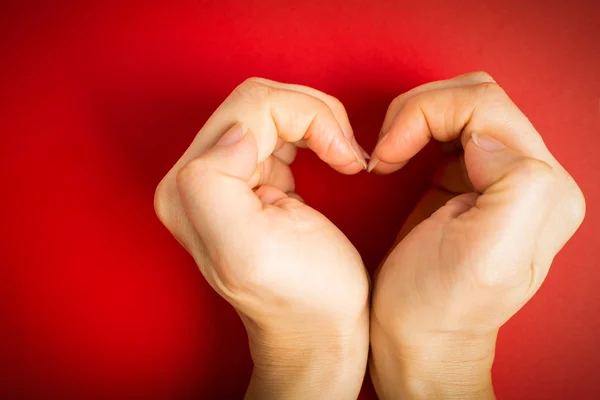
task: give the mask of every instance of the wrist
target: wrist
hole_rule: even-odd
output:
[[[356,398],[360,389],[366,368],[369,345],[368,309],[359,320],[352,323],[331,323],[326,326],[306,322],[303,329],[268,329],[260,328],[248,321],[244,321],[248,333],[250,349],[254,365],[252,376],[246,395],[246,399]]]
[[[371,324],[371,342],[372,356],[370,362],[370,371],[375,388],[381,399],[414,399],[433,398],[456,399],[494,399],[491,372],[495,350],[496,332],[482,333],[471,333],[445,332],[414,334],[407,336],[399,335],[390,330],[386,330],[373,318]]]

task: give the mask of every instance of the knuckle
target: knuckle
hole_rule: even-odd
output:
[[[556,181],[556,174],[554,168],[545,162],[538,159],[532,158],[523,158],[517,162],[516,168],[517,168],[519,172],[537,181],[548,183],[552,183]]]
[[[180,169],[176,174],[176,185],[178,189],[186,191],[190,190],[198,181],[203,176],[206,171],[205,163],[204,160],[198,158],[193,160],[189,162]]]
[[[248,78],[244,81],[245,83],[264,84],[270,84],[268,83],[274,82],[265,78],[263,78],[254,76]]]
[[[568,191],[567,202],[567,212],[572,223],[577,227],[582,223],[586,213],[586,202],[583,193],[579,187],[571,177],[569,177],[570,182],[569,183],[570,187]]]
[[[168,192],[167,181],[165,177],[159,184],[155,190],[154,201],[154,209],[157,216],[163,225],[168,226],[170,223],[170,209],[169,202],[170,196]]]
[[[413,109],[413,108],[417,109],[422,110],[422,100],[423,102],[422,95],[418,94],[416,95],[411,97],[407,99],[406,98],[401,100],[400,99],[398,104],[400,104],[400,101],[404,100],[404,108],[409,109]]]
[[[340,100],[335,97],[329,95],[326,97],[328,104],[334,114],[346,115],[346,110],[343,104]]]
[[[406,99],[406,94],[401,94],[393,99],[390,103],[389,107],[388,108],[388,112],[393,112],[398,109],[398,108],[402,102]]]
[[[409,113],[415,113],[420,115],[420,118],[423,118],[427,124],[427,127],[433,135],[437,135],[441,133],[440,131],[437,117],[431,118],[430,117],[436,114],[431,112],[431,110],[435,110],[437,105],[437,100],[435,96],[427,96],[426,93],[419,93],[410,97],[403,99],[402,109],[407,111]],[[451,120],[447,116],[453,116],[456,110],[444,110],[444,111],[439,122],[447,123]],[[439,135],[435,137],[439,139]]]
[[[234,97],[238,97],[244,99],[250,100],[253,102],[260,102],[267,98],[271,93],[273,89],[269,86],[265,84],[261,78],[252,77],[247,79],[239,85],[236,88],[233,93]]]
[[[253,76],[254,77],[250,77],[244,80],[241,85],[248,85],[263,84],[265,80],[264,79],[259,77]]]
[[[557,187],[558,177],[557,171],[551,166],[543,161],[532,158],[524,158],[516,162],[516,163],[512,170],[515,175],[516,183],[522,187],[525,191],[535,191],[540,193],[540,195],[545,194],[551,195]]]
[[[468,74],[465,76],[475,81],[485,83],[495,83],[495,79],[488,73],[484,71],[476,71]]]
[[[488,82],[490,81],[484,81],[486,82],[481,82],[474,85],[473,87],[477,95],[480,99],[484,99],[487,97],[496,97],[501,96],[506,97],[506,95],[502,88],[494,81]]]
[[[336,153],[336,139],[335,135],[330,134],[329,136],[328,134],[324,140],[322,153],[323,152],[323,157],[333,157]]]

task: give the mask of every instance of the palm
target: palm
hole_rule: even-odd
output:
[[[410,325],[412,330],[429,332],[432,328],[453,331],[459,330],[463,326],[499,326],[522,305],[529,280],[521,271],[510,277],[511,269],[506,267],[505,281],[516,291],[502,293],[503,302],[499,305],[497,293],[483,284],[479,266],[489,264],[490,244],[498,240],[492,236],[488,218],[472,207],[479,195],[475,193],[466,170],[463,152],[447,156],[438,170],[432,187],[426,192],[401,229],[394,247],[382,267],[377,283],[383,292],[396,291],[396,298],[409,301],[398,301],[394,306],[405,316],[404,320],[414,321]],[[459,204],[459,216],[451,219],[440,217]],[[445,203],[454,198],[466,201],[449,206]],[[480,299],[475,305],[472,301],[473,297]],[[498,313],[489,313],[499,307]]]
[[[362,309],[368,296],[368,279],[359,253],[343,233],[323,215],[303,203],[293,191],[294,179],[288,164],[278,157],[272,155],[265,162],[258,165],[249,185],[256,186],[254,192],[264,205],[262,213],[253,225],[252,234],[254,239],[252,245],[230,249],[233,259],[213,264],[200,239],[197,246],[201,258],[198,264],[207,281],[223,296],[235,305],[239,301],[244,302],[245,312],[253,319],[271,318],[282,312],[289,313],[288,303],[301,305],[295,311],[296,316],[320,314],[325,317]],[[260,296],[248,296],[248,291],[260,293]],[[252,297],[252,304],[248,304],[249,297]],[[283,191],[288,194],[282,197]]]
[[[415,208],[411,213],[396,238],[395,245],[397,244],[420,223],[429,217],[449,200],[454,197],[461,194],[473,192],[473,187],[468,177],[464,161],[464,154],[461,150],[449,154],[443,159],[437,171],[431,188],[426,191]]]
[[[398,292],[395,297],[403,299],[409,298],[418,299],[418,302],[397,302],[394,306],[402,308],[402,314],[415,316],[412,320],[424,323],[428,321],[439,321],[441,316],[432,311],[429,306],[444,298],[451,296],[455,286],[454,281],[458,272],[452,267],[456,264],[441,255],[442,250],[448,246],[448,239],[444,235],[444,226],[432,220],[425,221],[449,200],[460,194],[472,192],[472,186],[464,170],[464,158],[462,153],[453,153],[444,158],[437,172],[432,187],[427,190],[400,230],[394,245],[377,276],[377,286],[385,291],[392,290]],[[422,307],[428,307],[427,314],[430,318],[425,321],[418,316],[424,315]],[[461,248],[461,243],[450,243],[451,248]],[[426,268],[411,268],[411,266],[429,266]],[[427,325],[418,329],[427,331]],[[418,292],[415,297],[415,288]],[[413,325],[411,329],[418,328]],[[394,287],[385,288],[389,285]]]
[[[362,309],[359,303],[364,303],[368,295],[368,279],[359,253],[343,233],[327,218],[312,208],[294,199],[289,198],[265,209],[266,224],[263,231],[268,238],[262,242],[271,247],[268,243],[277,243],[277,249],[270,258],[271,262],[260,266],[271,279],[266,284],[266,289],[272,291],[274,297],[293,299],[307,311],[313,314],[317,312],[326,315]],[[281,260],[289,260],[282,264]]]

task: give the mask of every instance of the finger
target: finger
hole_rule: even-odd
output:
[[[155,209],[159,218],[180,241],[199,243],[196,234],[190,225],[183,208],[176,184],[176,177],[183,167],[212,147],[228,128],[240,121],[253,131],[256,138],[258,151],[257,164],[266,160],[281,140],[294,142],[302,140],[322,158],[340,172],[350,174],[360,171],[365,163],[364,159],[360,160],[352,146],[347,140],[341,127],[350,123],[346,121],[337,121],[328,105],[323,101],[304,93],[282,88],[275,88],[250,79],[238,87],[215,112],[201,130],[187,150],[158,186],[155,195]],[[275,184],[286,189],[292,189],[293,185]],[[194,247],[188,243],[185,248]]]
[[[262,78],[252,78],[257,82],[274,87],[279,89],[296,91],[300,93],[303,93],[316,98],[324,102],[328,106],[339,123],[345,135],[348,139],[352,139],[354,137],[352,128],[345,108],[341,102],[336,98],[332,96],[313,88],[295,84],[290,84],[282,83]]]
[[[348,121],[338,121],[328,105],[323,101],[307,94],[281,87],[277,88],[249,79],[238,87],[212,115],[183,155],[160,183],[155,194],[155,207],[158,217],[177,238],[193,237],[195,234],[188,223],[182,223],[187,219],[177,192],[176,177],[181,168],[212,147],[227,129],[240,122],[252,130],[257,142],[258,154],[257,163],[265,161],[276,147],[278,142],[282,145],[283,141],[304,143],[318,154],[320,158],[342,173],[352,174],[362,170],[365,163],[364,158],[360,158],[344,134],[342,126],[350,125]],[[287,161],[291,159],[287,153]]]
[[[427,83],[412,89],[407,92],[400,95],[393,100],[388,108],[380,133],[380,137],[388,132],[397,116],[400,111],[409,99],[421,93],[433,90],[453,88],[489,82],[495,82],[493,78],[488,74],[484,72],[473,72],[456,77],[451,79],[432,82]]]
[[[287,143],[283,143],[281,147],[273,152],[273,156],[277,157],[279,159],[286,164],[291,164],[294,160],[296,156],[297,152],[297,147],[293,143],[289,143],[285,142]]]
[[[210,147],[225,130],[236,123],[242,123],[255,133],[258,149],[258,162],[264,161],[275,149],[279,139],[288,142],[296,142],[303,139],[309,147],[324,161],[340,172],[349,174],[359,172],[366,163],[362,155],[355,150],[342,127],[350,123],[346,120],[340,122],[326,103],[320,99],[311,95],[293,90],[282,84],[275,87],[258,79],[250,79],[239,86],[211,116],[179,163],[184,164],[203,150]]]
[[[541,265],[549,267],[553,258],[579,227],[585,215],[585,200],[578,186],[563,168],[550,156],[553,165],[539,158],[525,157],[509,148],[505,143],[483,134],[473,133],[470,140],[465,146],[465,164],[470,180],[477,191],[483,192],[480,201],[492,201],[499,197],[495,192],[505,192],[509,189],[501,189],[507,185],[513,185],[510,198],[517,202],[523,196],[520,192],[526,193],[550,181],[552,186],[539,198],[537,207],[541,210],[548,207],[549,211],[542,219],[544,227],[539,236],[534,237],[538,251],[538,260],[542,260]],[[500,178],[506,173],[508,163],[505,154],[512,153],[518,155],[517,167],[511,167],[511,170],[522,170],[522,176],[512,172],[512,180]],[[529,217],[526,211],[521,214],[524,224],[530,223],[534,224],[537,209],[531,209]],[[511,206],[506,202],[506,215],[510,214]],[[521,232],[528,232],[523,226]]]
[[[372,164],[370,162],[366,172],[374,172],[378,174],[385,175],[389,174],[398,170],[404,167],[408,162],[408,160],[397,163],[387,163],[379,160],[375,160]]]
[[[440,167],[434,175],[433,184],[451,193],[458,194],[473,192],[474,190],[473,186],[469,178],[464,159],[464,152],[447,155],[443,160]]]
[[[394,164],[409,160],[433,138],[444,143],[459,139],[465,151],[465,163],[469,179],[476,191],[484,194],[478,200],[477,206],[458,218],[464,218],[482,211],[480,205],[486,204],[487,199],[501,199],[504,206],[488,221],[494,221],[488,228],[492,235],[501,231],[492,227],[504,223],[502,215],[517,217],[516,210],[523,211],[518,216],[523,224],[522,229],[515,228],[521,234],[540,227],[533,222],[534,217],[527,217],[526,196],[519,201],[518,191],[528,192],[536,188],[538,183],[523,182],[519,180],[535,179],[536,174],[544,175],[548,172],[554,175],[554,190],[537,199],[540,203],[539,208],[531,207],[531,215],[543,215],[544,207],[551,203],[551,210],[541,219],[544,228],[536,239],[540,249],[538,253],[551,258],[556,254],[581,223],[585,210],[583,198],[577,186],[549,152],[536,130],[501,88],[496,83],[480,83],[472,85],[434,89],[416,94],[405,102],[375,150],[371,164],[378,159],[387,163]],[[506,149],[514,154],[514,160],[509,162],[493,155],[497,149]],[[491,195],[504,185],[513,185],[510,190],[502,190],[502,197]],[[507,171],[512,171],[513,167],[523,173],[510,173],[511,179],[502,178]],[[551,171],[538,167],[536,163],[547,166]],[[506,199],[511,199],[515,202],[512,206]],[[544,188],[539,189],[536,193],[544,192]],[[531,194],[529,198],[535,198],[536,194]],[[506,238],[520,236],[515,234]]]
[[[476,170],[484,193],[478,197],[474,207],[455,218],[465,237],[471,237],[473,247],[482,247],[492,260],[499,260],[499,264],[479,267],[488,283],[514,282],[527,285],[528,294],[532,295],[537,289],[548,272],[553,258],[573,232],[568,224],[554,224],[551,218],[557,207],[562,201],[559,194],[561,177],[553,167],[546,163],[537,159],[524,157],[500,143],[490,146],[485,144],[486,138],[476,133],[467,145],[465,162],[468,170]]]
[[[254,192],[264,206],[275,206],[284,210],[301,205],[305,204],[305,202],[299,195],[294,192],[285,192],[275,187],[268,185],[262,185]]]
[[[253,134],[246,131],[238,124],[231,128],[210,151],[195,159],[182,168],[177,175],[177,188],[185,212],[197,233],[206,247],[211,260],[222,260],[232,256],[237,256],[236,247],[238,243],[253,243],[254,230],[241,229],[245,226],[256,226],[257,217],[263,206],[248,184],[257,166],[257,144]]]
[[[255,194],[260,201],[264,205],[272,205],[282,200],[283,199],[288,198],[288,195],[283,191],[275,187],[268,185],[261,185],[255,192]]]
[[[350,143],[355,154],[361,164],[366,160],[370,158],[369,154],[359,145],[356,139],[346,111],[344,106],[337,98],[310,87],[293,84],[286,84],[261,78],[254,78],[255,81],[269,85],[279,89],[296,91],[302,93],[312,96],[322,101],[328,106],[338,122],[339,123],[344,135]],[[366,162],[362,167],[366,170]]]
[[[248,183],[249,188],[254,188],[263,185],[268,185],[279,189],[284,192],[289,192],[295,189],[294,177],[289,166],[278,158],[272,156],[263,162],[257,165],[253,174]]]
[[[535,291],[545,276],[551,264],[551,259],[559,249],[552,237],[548,236],[549,231],[546,224],[554,202],[550,200],[555,196],[557,175],[551,166],[537,159],[524,157],[505,147],[492,150],[479,147],[473,139],[467,146],[470,156],[466,158],[467,169],[477,165],[481,170],[481,186],[488,185],[477,199],[475,206],[457,217],[465,235],[472,238],[474,247],[483,246],[492,260],[502,260],[498,265],[479,266],[487,282],[517,282],[529,284],[531,290]],[[552,230],[562,236],[568,234],[563,226],[554,226]]]
[[[524,157],[508,148],[501,148],[491,151],[479,148],[471,141],[467,147],[475,146],[471,153],[482,152],[473,158],[485,156],[488,165],[485,172],[489,180],[489,185],[483,194],[472,192],[452,197],[429,218],[427,223],[438,223],[449,243],[455,243],[451,238],[458,238],[468,244],[466,253],[459,249],[444,249],[452,254],[467,254],[477,280],[489,287],[522,286],[528,294],[533,294],[543,279],[550,265],[550,261],[544,258],[544,252],[539,251],[544,245],[540,240],[552,204],[547,201],[554,191],[556,175],[550,165],[538,160]],[[436,201],[443,197],[436,197]]]
[[[419,93],[407,100],[397,114],[390,127],[376,147],[370,166],[378,159],[392,164],[408,160],[424,147],[432,137],[445,143],[459,138],[463,145],[467,142],[472,132],[477,131],[501,136],[506,145],[526,156],[537,158],[549,163],[556,163],[545,147],[544,143],[531,124],[497,84],[493,83],[482,83],[473,85],[436,89]]]

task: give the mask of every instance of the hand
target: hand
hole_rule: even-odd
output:
[[[346,237],[325,217],[303,203],[295,193],[293,179],[289,166],[296,153],[295,142],[311,149],[324,161],[342,173],[353,174],[363,169],[366,165],[342,105],[336,99],[310,88],[251,78],[238,87],[205,124],[189,148],[156,189],[155,206],[159,218],[193,257],[209,284],[238,311],[247,330],[251,353],[255,366],[246,398],[317,398],[348,399],[357,397],[364,375],[368,351],[369,281],[359,254]]]
[[[526,303],[542,284],[554,257],[579,226],[585,213],[584,199],[576,183],[551,155],[533,126],[488,74],[476,73],[421,86],[396,98],[389,107],[376,148],[369,167],[379,173],[390,173],[402,167],[433,138],[462,150],[449,155],[437,174],[433,187],[426,193],[401,231],[397,243],[375,276],[371,318],[372,357],[370,370],[377,392],[383,398],[494,398],[490,375],[496,335],[499,328]]]

